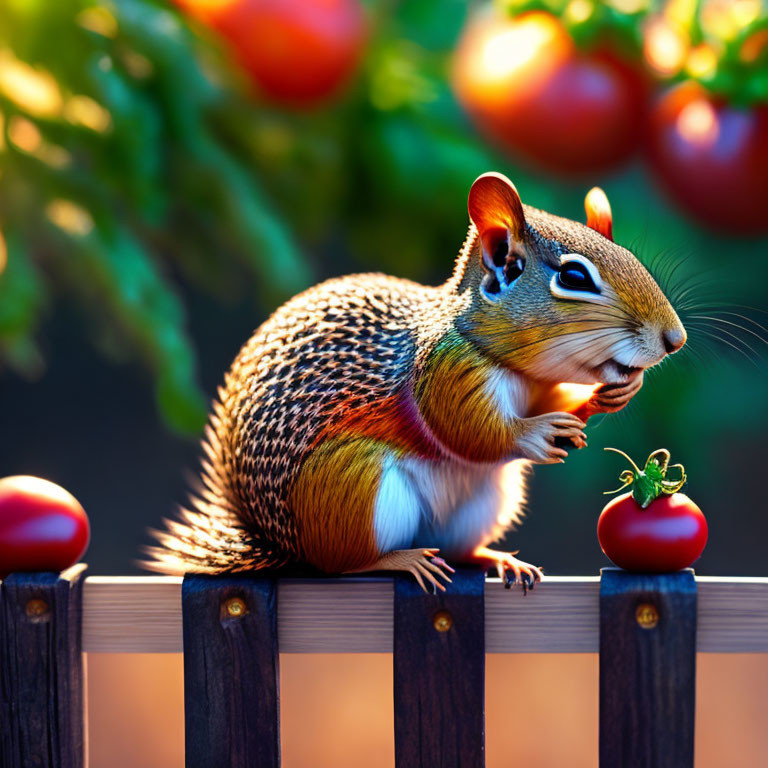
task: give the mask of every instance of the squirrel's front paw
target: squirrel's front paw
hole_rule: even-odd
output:
[[[587,443],[586,435],[583,431],[585,423],[572,414],[561,412],[555,412],[525,419],[526,428],[523,434],[517,439],[516,444],[523,458],[528,459],[536,463],[548,464],[553,463],[562,463],[568,454],[566,450],[556,444],[557,437],[564,441],[569,441],[577,448],[586,447]]]
[[[643,372],[640,372],[625,383],[619,384],[609,384],[603,385],[596,390],[589,403],[590,410],[594,413],[612,413],[623,409],[637,393],[643,385]]]

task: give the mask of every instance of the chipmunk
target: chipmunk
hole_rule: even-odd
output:
[[[643,372],[683,346],[687,332],[659,286],[631,252],[613,243],[611,209],[603,192],[596,187],[586,197],[587,226],[523,205],[514,184],[502,174],[486,173],[473,182],[467,203],[472,224],[451,276],[442,286],[430,287],[380,274],[360,274],[329,280],[298,295],[278,309],[246,342],[225,378],[206,431],[201,485],[190,508],[157,535],[161,546],[150,548],[151,568],[167,573],[243,571],[303,562],[329,574],[386,570],[411,572],[422,588],[443,589],[453,569],[447,561],[480,563],[497,571],[506,585],[534,586],[542,570],[489,546],[520,520],[529,465],[562,462],[568,455],[561,442],[586,447],[585,422],[564,408],[561,383],[596,385],[585,413],[614,412],[624,407],[643,385]]]

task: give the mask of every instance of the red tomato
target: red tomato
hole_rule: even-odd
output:
[[[707,541],[708,527],[705,518],[698,506],[686,495],[677,493],[657,498],[646,508],[642,508],[629,492],[614,499],[605,506],[598,520],[598,538],[603,552],[619,567],[632,571],[655,572],[671,572],[690,566],[701,554]]]
[[[458,98],[482,132],[505,148],[543,168],[557,172],[577,174],[602,170],[624,161],[640,144],[647,99],[646,79],[640,71],[606,52],[583,53],[578,51],[569,35],[556,18],[545,12],[530,12],[514,17],[487,11],[469,23],[458,46],[453,69],[453,85]]]
[[[741,234],[768,232],[768,217],[765,212],[768,201],[768,106],[763,105],[748,109],[733,107],[714,97],[696,83],[687,82],[669,90],[660,97],[652,112],[649,131],[648,156],[654,172],[676,202],[705,225]]]
[[[234,54],[261,93],[274,102],[295,106],[310,106],[325,101],[332,96],[348,81],[358,65],[367,36],[365,18],[359,0],[176,0],[178,5],[220,33],[230,45]]]
[[[74,497],[58,485],[39,478],[27,476],[16,476],[0,479],[0,579],[14,572],[49,571],[59,572],[76,563],[87,548],[90,534],[88,519],[82,507]]]

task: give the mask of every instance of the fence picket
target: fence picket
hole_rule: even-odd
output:
[[[634,574],[612,568],[602,570],[600,597],[600,768],[693,768],[695,705],[697,598],[696,585],[692,569],[670,574]]]
[[[485,574],[478,569],[462,568],[457,570],[446,593],[425,594],[411,576],[397,576],[395,582],[394,615],[394,648],[395,759],[397,768],[481,768],[485,765],[484,727],[485,645],[484,598]]]
[[[0,765],[7,768],[83,768],[85,757],[83,695],[82,628],[82,584],[87,565],[79,564],[62,573],[13,573],[3,581],[0,590]]]
[[[248,575],[224,575],[218,576],[186,575],[182,588],[186,739],[186,768],[278,768],[280,763],[280,739],[276,588],[275,580]]]

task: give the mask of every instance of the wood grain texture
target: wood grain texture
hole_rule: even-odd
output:
[[[185,751],[187,768],[280,768],[279,671],[278,667],[276,585],[272,579],[245,575],[215,576],[188,575],[184,579],[182,591],[185,697]],[[240,614],[234,617],[226,607],[233,601],[240,601]]]
[[[393,667],[395,719],[395,760],[397,768],[483,768],[485,764],[484,709],[485,704],[484,591],[485,574],[480,569],[460,568],[454,575],[449,592],[426,595],[411,577],[399,576],[395,577]]]
[[[310,579],[281,579],[278,584],[280,653],[370,653],[392,651],[392,578],[376,576]],[[486,580],[486,651],[490,653],[542,652],[567,653],[597,653],[599,629],[599,577],[549,577],[525,598],[517,591],[506,591],[496,578]],[[180,577],[87,577],[84,587],[84,649],[88,652],[180,653],[182,649],[181,578]],[[744,577],[700,577],[696,579],[699,590],[698,647],[699,652],[734,653],[768,653],[768,578]]]
[[[634,574],[616,569],[604,569],[602,573],[600,603],[600,721],[599,752],[600,768],[693,768],[695,700],[697,594],[695,580],[691,569],[671,574]],[[635,615],[640,606],[652,606],[657,612],[657,623],[651,627],[642,627]]]
[[[4,768],[83,768],[85,764],[82,647],[82,586],[86,565],[80,564],[60,574],[52,573],[12,574],[1,584],[0,595],[0,763]]]
[[[83,626],[84,650],[90,653],[122,653],[126,652],[147,653],[180,653],[182,649],[182,613],[181,596],[182,578],[150,576],[124,577],[91,576],[87,578],[84,587]]]

